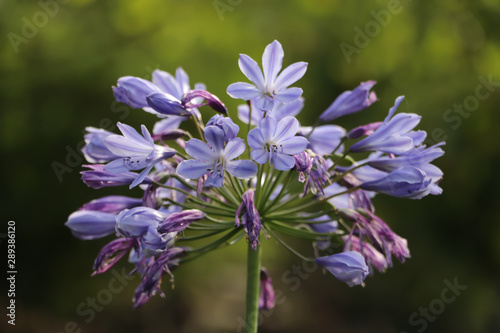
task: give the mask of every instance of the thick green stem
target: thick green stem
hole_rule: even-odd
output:
[[[261,246],[259,245],[256,250],[253,249],[250,243],[248,245],[247,268],[247,279],[246,302],[245,333],[257,333],[258,327],[258,317],[259,313],[258,304],[260,294],[259,289],[261,265]]]

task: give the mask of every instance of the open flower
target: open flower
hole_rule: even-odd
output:
[[[206,187],[223,187],[224,173],[226,171],[235,177],[242,179],[246,179],[254,176],[257,172],[257,166],[251,160],[233,160],[244,152],[246,147],[242,139],[236,138],[230,140],[224,147],[224,140],[225,136],[223,130],[215,126],[208,126],[203,130],[208,144],[198,139],[191,139],[186,144],[185,150],[193,159],[182,161],[177,168],[177,174],[188,179],[197,179],[208,173],[210,173],[205,183]]]
[[[271,160],[275,169],[283,171],[290,170],[295,164],[295,160],[292,155],[298,154],[305,150],[308,143],[307,139],[303,137],[295,136],[299,128],[299,122],[293,117],[284,117],[278,124],[273,117],[269,116],[261,120],[259,127],[251,130],[248,135],[248,144],[253,149],[251,153],[252,159],[261,165]]]
[[[104,143],[109,150],[114,154],[121,157],[107,164],[103,170],[113,173],[120,173],[132,170],[137,170],[144,169],[138,177],[134,180],[130,186],[132,188],[143,182],[147,175],[155,165],[164,159],[169,158],[176,154],[175,150],[161,146],[155,144],[147,128],[143,125],[141,126],[143,137],[136,130],[129,126],[124,124],[118,123],[117,125],[124,136],[116,135],[112,135],[105,138]]]
[[[305,74],[307,67],[307,63],[303,62],[298,62],[291,65],[286,68],[278,75],[282,67],[282,63],[284,56],[284,52],[280,43],[275,40],[266,47],[262,59],[263,73],[255,60],[244,54],[240,54],[239,62],[238,63],[241,70],[245,75],[253,84],[242,82],[234,83],[228,86],[227,92],[231,97],[246,100],[252,100],[257,108],[264,111],[272,111],[275,101],[285,103],[289,103],[298,99],[302,94],[302,89],[294,87],[288,89],[288,86],[294,83],[298,80]]]

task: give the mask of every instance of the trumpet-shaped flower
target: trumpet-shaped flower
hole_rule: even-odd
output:
[[[303,62],[298,62],[291,65],[286,68],[278,75],[282,67],[282,63],[284,56],[284,52],[280,43],[275,40],[266,47],[262,58],[263,72],[259,67],[256,61],[244,54],[240,54],[238,65],[245,76],[254,84],[240,82],[234,83],[228,86],[227,93],[234,98],[246,100],[252,100],[256,107],[263,111],[271,111],[276,101],[284,103],[290,103],[298,99],[302,94],[302,89],[298,88],[288,88],[288,86],[294,83],[298,80],[305,74],[307,67],[307,63]]]
[[[242,196],[242,202],[237,209],[235,219],[235,226],[237,227],[243,225],[245,230],[247,234],[247,237],[253,249],[256,250],[259,243],[258,238],[260,232],[261,226],[261,222],[259,214],[255,206],[254,199],[254,190],[250,189],[245,192]],[[241,222],[240,220],[240,214],[242,214]]]
[[[376,94],[369,90],[377,83],[374,81],[369,81],[365,82],[362,82],[358,87],[351,91],[346,91],[339,95],[331,105],[320,115],[319,119],[324,122],[331,121],[342,116],[357,112],[362,110],[369,106],[377,100]]]
[[[99,164],[92,165],[82,165],[91,169],[92,170],[86,170],[81,172],[82,175],[81,180],[88,186],[97,189],[104,187],[109,187],[126,185],[130,185],[135,182],[139,175],[133,172],[123,172],[118,174],[109,172],[105,170],[105,165]],[[143,184],[151,184],[153,180],[146,176],[142,181]]]
[[[120,173],[132,170],[137,170],[144,169],[138,177],[134,180],[130,186],[132,188],[141,183],[154,166],[161,161],[169,158],[176,154],[175,150],[161,146],[155,144],[149,132],[146,127],[142,124],[142,137],[136,130],[129,126],[124,124],[118,123],[117,125],[123,135],[112,135],[105,138],[104,143],[109,150],[116,155],[122,157],[107,164],[103,170],[113,173]]]
[[[192,139],[187,142],[185,149],[187,154],[195,158],[183,161],[177,166],[177,174],[188,179],[197,179],[208,173],[210,173],[205,183],[206,187],[223,187],[224,175],[225,170],[236,178],[245,179],[252,177],[257,173],[257,166],[251,160],[234,160],[244,152],[246,147],[242,139],[236,138],[229,141],[224,146],[224,140],[225,136],[223,130],[215,126],[208,126],[203,130],[208,144],[198,139]]]
[[[346,283],[351,287],[355,285],[362,285],[364,280],[369,273],[369,269],[363,256],[359,252],[351,251],[344,252],[335,254],[325,257],[316,258],[316,263],[329,271],[338,279]]]
[[[417,132],[409,132],[420,122],[421,116],[414,114],[400,113],[393,116],[398,107],[405,97],[400,95],[396,100],[394,105],[389,111],[388,115],[383,122],[372,134],[357,142],[350,147],[350,152],[357,152],[378,151],[395,154],[405,153],[422,142],[421,133]]]
[[[361,184],[361,188],[368,191],[372,191],[398,197],[414,199],[419,199],[429,194],[431,190],[430,187],[432,183],[432,179],[426,176],[425,172],[415,167],[403,167],[405,168],[398,169],[377,180],[366,182]]]
[[[115,222],[116,215],[97,211],[80,210],[73,213],[68,217],[68,220],[65,224],[71,231],[74,236],[81,239],[88,240],[99,238],[112,234],[115,230],[116,220]]]
[[[273,286],[272,285],[272,280],[269,274],[265,268],[261,268],[260,278],[260,282],[259,282],[261,290],[258,303],[259,309],[264,310],[271,310],[275,305],[275,298],[276,298]]]
[[[114,135],[114,133],[105,130],[92,127],[86,127],[87,134],[85,134],[84,138],[86,145],[82,148],[82,152],[88,162],[93,163],[105,163],[113,160],[119,157],[110,151],[104,144],[103,139],[111,135]]]
[[[271,160],[273,165],[277,170],[290,170],[295,164],[295,160],[292,155],[298,154],[305,150],[308,143],[307,139],[296,135],[299,128],[299,122],[293,117],[284,117],[278,124],[273,117],[269,116],[261,120],[259,127],[251,130],[248,135],[248,145],[253,149],[251,153],[252,159],[261,165]]]
[[[239,131],[239,126],[234,123],[229,117],[225,117],[221,115],[215,115],[207,122],[206,126],[216,126],[221,129],[224,133],[224,140],[226,143],[230,140],[234,139],[237,135]]]
[[[113,214],[119,214],[123,209],[128,209],[142,205],[142,199],[133,198],[125,196],[118,196],[112,195],[93,200],[83,205],[79,210],[85,210],[98,211]]]

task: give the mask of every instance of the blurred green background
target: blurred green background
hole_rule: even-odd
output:
[[[212,253],[177,270],[174,290],[164,281],[165,300],[157,297],[138,310],[133,310],[131,300],[138,278],[127,282],[123,290],[111,295],[108,290],[113,274],[90,278],[92,262],[100,249],[109,239],[79,241],[63,225],[70,213],[94,198],[116,193],[128,193],[125,189],[90,190],[80,181],[81,157],[78,153],[85,126],[103,127],[121,121],[138,128],[141,123],[151,127],[157,119],[152,115],[115,103],[110,88],[120,76],[130,75],[148,78],[156,67],[172,73],[180,65],[189,73],[192,82],[202,82],[233,111],[240,102],[230,99],[225,92],[228,83],[246,80],[236,66],[239,52],[259,60],[266,45],[277,38],[285,48],[285,65],[298,61],[309,62],[307,74],[296,84],[304,89],[306,105],[298,120],[310,125],[337,95],[371,78],[379,83],[374,88],[380,100],[367,111],[338,120],[346,128],[384,118],[398,94],[407,96],[399,111],[424,115],[419,128],[429,131],[429,144],[446,137],[445,156],[435,162],[445,173],[442,196],[413,201],[380,196],[375,199],[378,214],[399,234],[408,239],[413,258],[384,273],[366,279],[366,287],[349,288],[330,275],[306,266],[270,239],[262,242],[265,263],[281,296],[275,309],[262,317],[261,332],[368,332],[372,333],[453,332],[500,332],[500,251],[499,184],[500,145],[497,138],[500,121],[500,2],[495,0],[459,1],[431,1],[385,0],[371,1],[307,0],[267,1],[93,0],[28,1],[0,0],[0,80],[1,232],[7,232],[6,221],[16,220],[17,243],[16,327],[7,324],[5,314],[6,288],[1,288],[1,331],[40,332],[234,332],[241,331],[245,288],[245,243]],[[447,303],[443,302],[448,282],[468,287]],[[107,303],[92,314],[88,301],[96,296]],[[54,161],[66,167],[58,177],[54,171]],[[307,242],[295,243],[304,252],[311,251]],[[128,265],[124,263],[115,269],[118,274]]]

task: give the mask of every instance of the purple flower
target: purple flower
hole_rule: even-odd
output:
[[[346,133],[345,129],[339,126],[335,125],[324,125],[313,128],[311,127],[299,127],[299,134],[308,138],[309,143],[308,148],[312,150],[317,154],[322,155],[326,155],[331,154],[340,143],[342,138],[344,137]],[[342,154],[342,148],[336,151]]]
[[[347,283],[351,287],[355,285],[362,285],[364,280],[369,273],[369,269],[363,257],[359,252],[350,251],[340,253],[324,257],[316,258],[316,263],[330,271],[335,277],[341,281]]]
[[[304,98],[300,96],[296,101],[288,103],[275,103],[270,113],[278,122],[285,117],[290,116],[295,116],[300,113],[304,105]],[[261,110],[256,108],[254,103],[251,101],[251,107],[247,104],[243,104],[238,106],[238,116],[240,120],[246,124],[250,123],[250,124],[256,127],[264,117],[264,112]],[[249,119],[250,115],[250,109],[252,110],[251,119]]]
[[[167,218],[166,214],[160,212],[154,209],[146,207],[135,207],[137,208],[128,209],[121,212],[116,218],[116,230],[122,235],[126,237],[139,237],[145,234],[150,226],[157,228],[159,224]]]
[[[164,115],[185,116],[191,116],[197,108],[205,105],[209,106],[217,112],[225,114],[227,111],[225,106],[218,98],[218,97],[204,90],[192,90],[184,94],[180,100],[169,94],[161,92],[156,92],[148,95],[146,99],[149,106],[159,113]],[[198,99],[205,100],[205,102],[200,101]]]
[[[364,242],[356,236],[349,235],[342,237],[345,243],[344,247],[344,251],[355,251],[361,253],[365,259],[366,262],[369,267],[377,269],[379,272],[383,272],[387,269],[388,265],[387,261],[384,255],[375,248],[370,243]]]
[[[100,238],[112,234],[115,230],[116,220],[116,215],[97,211],[91,211],[83,210],[81,211],[77,211],[71,214],[68,218],[68,220],[65,224],[71,231],[74,236],[80,239],[87,240]]]
[[[128,252],[137,245],[136,239],[118,238],[105,245],[99,253],[94,262],[92,276],[106,272]]]
[[[369,106],[377,100],[376,94],[369,90],[377,83],[374,81],[361,82],[362,83],[352,91],[346,91],[337,97],[333,103],[329,106],[327,110],[322,113],[319,118],[321,121],[326,122],[331,121],[342,116],[357,112],[362,110]]]
[[[285,103],[290,103],[298,99],[302,93],[302,89],[298,88],[286,88],[298,80],[305,74],[307,67],[307,63],[303,62],[298,62],[291,65],[286,68],[278,75],[282,67],[282,63],[284,56],[284,52],[280,43],[275,40],[265,48],[262,60],[263,73],[255,61],[245,54],[241,54],[238,63],[241,70],[245,75],[253,84],[241,82],[234,83],[228,86],[227,93],[233,98],[247,100],[252,100],[256,107],[263,111],[272,111],[275,101]]]
[[[254,190],[250,189],[243,194],[242,198],[242,202],[236,211],[235,222],[236,227],[243,225],[245,230],[247,234],[247,237],[253,249],[256,250],[259,243],[258,237],[260,232],[261,226],[261,222],[259,214],[255,206],[254,201]],[[243,214],[240,222],[240,216],[243,211]]]
[[[382,123],[383,122],[373,122],[375,123],[370,123],[365,125],[359,126],[353,129],[346,134],[346,138],[349,139],[357,139],[363,136],[367,136],[372,134],[375,130],[379,128]]]
[[[83,167],[87,167],[92,170],[81,171],[82,176],[81,178],[86,185],[95,189],[98,189],[104,187],[120,186],[125,185],[130,185],[138,178],[138,174],[133,172],[124,172],[117,174],[111,173],[105,170],[104,171],[105,165],[97,164],[92,165],[83,165]],[[147,176],[142,182],[144,184],[151,184],[152,180]]]
[[[356,229],[356,231],[360,239],[366,237],[378,248],[382,249],[386,258],[388,266],[392,267],[392,255],[394,255],[399,261],[404,262],[406,258],[410,258],[410,253],[407,244],[407,240],[394,233],[385,222],[370,211],[362,209],[355,210],[347,209],[339,209],[338,212],[343,219],[352,221],[355,225],[351,230],[350,238]]]
[[[121,157],[107,164],[103,170],[113,173],[120,173],[132,170],[137,170],[144,169],[129,187],[132,188],[143,182],[143,181],[152,168],[163,159],[167,159],[175,155],[175,150],[161,146],[155,144],[147,128],[143,125],[141,126],[142,132],[142,136],[133,128],[125,124],[117,123],[118,126],[123,135],[112,135],[105,138],[104,143],[108,149],[116,155]]]
[[[274,289],[272,285],[272,280],[270,276],[265,268],[261,268],[260,279],[260,287],[261,291],[260,294],[258,304],[259,309],[264,310],[271,310],[275,305],[275,294]]]
[[[207,122],[206,126],[215,126],[222,130],[224,133],[224,140],[226,143],[230,140],[235,139],[239,131],[239,126],[234,123],[229,117],[225,117],[221,115],[215,115]]]
[[[248,145],[252,148],[251,155],[255,162],[263,164],[271,160],[275,169],[283,171],[290,170],[295,164],[295,159],[291,155],[298,154],[306,149],[308,143],[307,139],[303,137],[295,136],[299,128],[299,122],[293,117],[285,117],[277,123],[273,117],[269,116],[261,120],[259,127],[251,130],[248,134]]]
[[[305,181],[304,190],[304,194],[305,196],[308,192],[310,188],[313,193],[319,192],[323,193],[323,186],[327,184],[329,177],[328,166],[324,158],[318,155],[313,158],[305,151],[293,156],[295,160],[295,165],[296,169],[299,173],[299,182],[304,183]]]
[[[208,126],[203,130],[208,144],[198,139],[192,139],[187,142],[185,147],[186,153],[195,158],[183,161],[177,166],[177,174],[188,179],[197,179],[207,173],[210,173],[204,186],[213,187],[223,187],[224,173],[226,171],[235,177],[242,179],[246,179],[255,175],[257,171],[257,166],[251,160],[233,160],[244,152],[246,147],[242,139],[238,138],[230,140],[224,147],[224,132],[219,128],[215,126]]]
[[[389,111],[388,115],[380,126],[370,135],[354,144],[350,148],[350,152],[357,152],[378,151],[395,154],[400,154],[408,151],[422,142],[422,132],[410,132],[420,121],[421,117],[416,114],[399,113],[393,117],[393,115],[404,98],[402,95],[396,99],[394,106]]]
[[[87,210],[104,212],[105,213],[116,214],[120,213],[123,209],[128,209],[142,205],[142,199],[134,198],[123,196],[111,195],[113,196],[107,196],[97,199],[91,201],[83,205],[79,210]]]
[[[136,77],[128,76],[118,78],[117,87],[112,87],[114,96],[116,100],[129,106],[133,108],[143,108],[148,106],[146,98],[151,93],[160,91],[158,87],[154,84],[144,79]]]
[[[152,257],[147,263],[141,282],[136,289],[133,300],[135,309],[143,305],[153,296],[158,292],[163,297],[165,296],[161,291],[160,286],[163,275],[167,273],[173,278],[171,271],[178,266],[178,258],[184,254],[185,254],[185,249],[174,247],[168,249],[155,260]]]
[[[165,220],[160,223],[158,230],[163,233],[168,232],[180,232],[184,230],[188,227],[190,223],[203,219],[205,215],[202,211],[195,209],[185,210],[181,212],[173,213],[166,218]]]
[[[384,177],[377,180],[362,183],[361,188],[368,191],[372,191],[398,197],[414,199],[419,199],[430,193],[430,187],[433,180],[427,177],[425,172],[415,167],[403,167],[388,174]]]
[[[82,152],[88,162],[93,163],[105,163],[118,158],[118,157],[109,150],[104,144],[103,139],[109,136],[115,134],[105,130],[92,127],[86,127],[87,133],[84,138],[86,145],[82,148]]]

